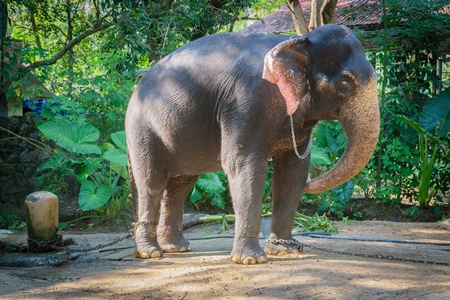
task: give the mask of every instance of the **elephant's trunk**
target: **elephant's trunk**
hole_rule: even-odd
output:
[[[305,191],[309,193],[316,194],[323,192],[339,185],[349,180],[362,170],[370,159],[372,155],[378,140],[380,124],[380,119],[377,95],[377,87],[375,75],[371,80],[358,89],[355,97],[344,104],[339,113],[338,119],[342,124],[345,133],[348,139],[348,143],[343,155],[335,166],[326,173],[308,182],[305,187]]]

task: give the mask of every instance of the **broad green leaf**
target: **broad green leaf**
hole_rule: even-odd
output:
[[[79,164],[81,165],[77,165],[74,171],[74,176],[77,180],[79,183],[83,183],[92,173],[93,175],[91,168],[90,169],[89,165],[83,164]]]
[[[101,186],[97,188],[97,185],[93,182],[89,180],[85,180],[82,184],[80,189],[78,202],[82,210],[85,211],[96,209],[104,205],[110,199],[112,194],[110,186]]]
[[[350,179],[350,180],[339,186],[334,188],[331,190],[333,194],[337,196],[340,202],[344,204],[348,202],[348,201],[351,197],[353,193],[354,187],[354,183],[352,179]]]
[[[446,135],[450,132],[450,111],[449,111],[444,121],[440,126],[438,131],[438,135],[441,137],[445,136]]]
[[[103,144],[103,148],[106,150],[114,150],[116,149],[113,144],[109,143],[110,142],[106,142]]]
[[[126,138],[125,131],[120,131],[111,134],[111,138],[116,145],[121,149],[126,152],[127,151],[126,146]]]
[[[73,175],[77,180],[79,183],[83,183],[89,176],[91,174],[85,173],[74,173]]]
[[[115,163],[119,165],[120,166],[128,166],[128,158],[127,153],[126,153],[122,150],[107,150],[103,155],[103,157],[107,160]]]
[[[58,230],[64,230],[67,226],[68,224],[64,222],[60,222],[58,226]]]
[[[90,124],[78,121],[58,120],[60,121],[53,121],[47,122],[38,127],[41,132],[47,137],[53,140],[59,146],[67,150],[67,151],[79,154],[91,154],[89,153],[101,154],[101,150],[98,146],[94,144],[98,139],[100,135],[99,131],[95,127]]]
[[[120,173],[120,176],[125,179],[128,180],[129,176],[128,171],[128,169],[115,163],[111,161],[110,164],[110,168],[115,172],[118,174]]]
[[[329,165],[332,163],[331,162],[327,153],[322,149],[314,145],[313,145],[311,149],[311,165],[315,166],[318,165]]]
[[[218,208],[224,209],[225,207],[225,201],[223,199],[222,195],[218,193],[215,193],[211,195],[210,194],[211,202],[214,206],[220,207]]]
[[[202,194],[195,186],[191,194],[190,199],[191,202],[194,203],[202,199]]]
[[[427,136],[430,139],[436,143],[439,143],[438,139],[430,134],[421,127],[418,123],[411,119],[403,115],[397,115],[397,119],[398,118],[403,121],[410,126],[415,130],[416,130],[418,134]]]
[[[421,127],[418,123],[411,119],[403,115],[397,115],[397,119],[398,118],[410,126],[420,134],[426,134],[426,131],[422,128]]]
[[[223,185],[223,184],[217,174],[213,173],[208,173],[200,176],[195,185],[203,191],[209,194],[217,193],[221,193],[225,191],[226,189]]]
[[[438,123],[443,121],[444,122],[450,123],[450,88],[447,88],[428,102],[420,115],[420,124],[423,129],[434,135],[435,130]],[[445,125],[443,131],[439,130],[439,135],[442,136],[446,134],[450,129],[446,131],[446,127],[450,125]]]
[[[341,156],[345,149],[347,141],[347,139],[340,123],[336,121],[321,121],[315,129],[313,133],[314,137],[315,145],[321,148],[330,153],[332,153],[336,156]]]

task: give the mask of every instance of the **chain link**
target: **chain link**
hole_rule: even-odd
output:
[[[51,251],[56,247],[60,247],[64,246],[64,242],[62,238],[62,236],[57,234],[55,238],[47,241],[41,241],[30,238],[27,238],[28,250],[30,252],[46,252]]]
[[[298,241],[299,240],[293,239],[289,240],[279,239],[267,239],[266,241],[269,243],[277,245],[284,245],[282,244],[288,245],[292,245],[296,246],[296,250],[297,248],[301,253],[303,250],[303,244]]]
[[[290,117],[291,132],[293,143],[295,153],[299,159],[303,160],[304,159],[309,155],[311,149],[312,141],[312,134],[310,137],[307,148],[303,154],[301,156],[298,151],[297,146],[294,129],[292,114]]]
[[[138,226],[151,224],[155,225],[157,224],[156,222],[148,221],[143,221],[139,222],[136,222],[132,223],[133,227],[134,228],[130,229],[126,235],[115,240],[109,243],[105,244],[98,245],[94,247],[89,248],[77,249],[72,249],[61,247],[59,247],[55,245],[50,245],[49,247],[50,249],[63,251],[67,253],[83,252],[84,253],[102,249],[108,247],[109,247],[129,238],[133,237]]]
[[[374,254],[376,255],[358,253],[322,248],[302,243],[295,239],[291,239],[287,240],[283,239],[267,239],[266,242],[277,245],[293,245],[301,252],[303,252],[304,247],[319,251],[351,256],[358,257],[371,258],[414,263],[450,266],[450,262],[439,262],[408,258],[401,258],[390,255]],[[82,252],[84,253],[102,249],[116,244],[124,240],[134,236],[138,226],[147,225],[151,224],[156,225],[156,222],[147,221],[138,222],[132,223],[133,227],[126,235],[115,240],[109,243],[95,246],[95,247],[79,249],[71,249],[57,246],[63,244],[62,240],[62,236],[58,235],[56,239],[49,241],[43,243],[32,239],[28,239],[29,247],[36,247],[42,251],[44,250],[61,250],[67,253]]]
[[[377,254],[373,255],[369,254],[365,254],[335,250],[328,249],[309,245],[302,243],[295,239],[290,240],[278,239],[267,239],[266,241],[273,244],[280,245],[284,244],[289,245],[296,245],[301,253],[304,247],[306,247],[315,250],[343,255],[353,256],[358,257],[371,258],[389,260],[395,261],[417,263],[424,264],[437,265],[441,265],[450,266],[450,262],[441,262],[422,260],[418,259],[406,258],[395,257],[391,255],[387,255]]]
[[[344,255],[354,256],[359,257],[372,258],[388,260],[406,262],[408,262],[424,264],[441,265],[450,266],[450,262],[441,262],[422,260],[418,259],[406,258],[395,257],[391,255],[373,254],[375,255],[357,253],[342,251],[323,248],[313,246],[305,244],[303,244],[303,246],[311,249],[316,250]]]

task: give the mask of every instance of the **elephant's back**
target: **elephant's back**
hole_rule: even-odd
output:
[[[141,99],[150,98],[154,100],[162,94],[167,98],[178,100],[179,96],[184,94],[184,99],[193,97],[195,101],[212,100],[218,96],[210,94],[218,91],[223,92],[231,88],[226,85],[227,82],[239,80],[243,77],[254,76],[261,78],[262,74],[264,59],[267,52],[279,43],[289,38],[288,36],[280,35],[228,33],[224,34],[217,34],[201,38],[185,45],[161,60],[144,76],[137,90]]]

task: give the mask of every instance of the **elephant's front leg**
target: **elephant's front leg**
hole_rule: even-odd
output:
[[[233,160],[233,165],[226,168],[236,217],[235,228],[235,238],[231,255],[232,262],[249,265],[250,264],[263,263],[267,261],[267,257],[261,248],[258,241],[261,219],[261,208],[267,162],[264,158],[256,162],[249,159],[242,161],[238,158]]]
[[[293,241],[292,230],[294,221],[295,213],[305,185],[309,171],[310,160],[309,156],[301,161],[295,154],[293,150],[273,158],[272,198],[273,208],[271,226],[271,233],[264,249],[265,253],[269,255],[283,255],[300,252],[297,246],[293,244],[281,243],[271,243],[270,240],[280,240]]]

